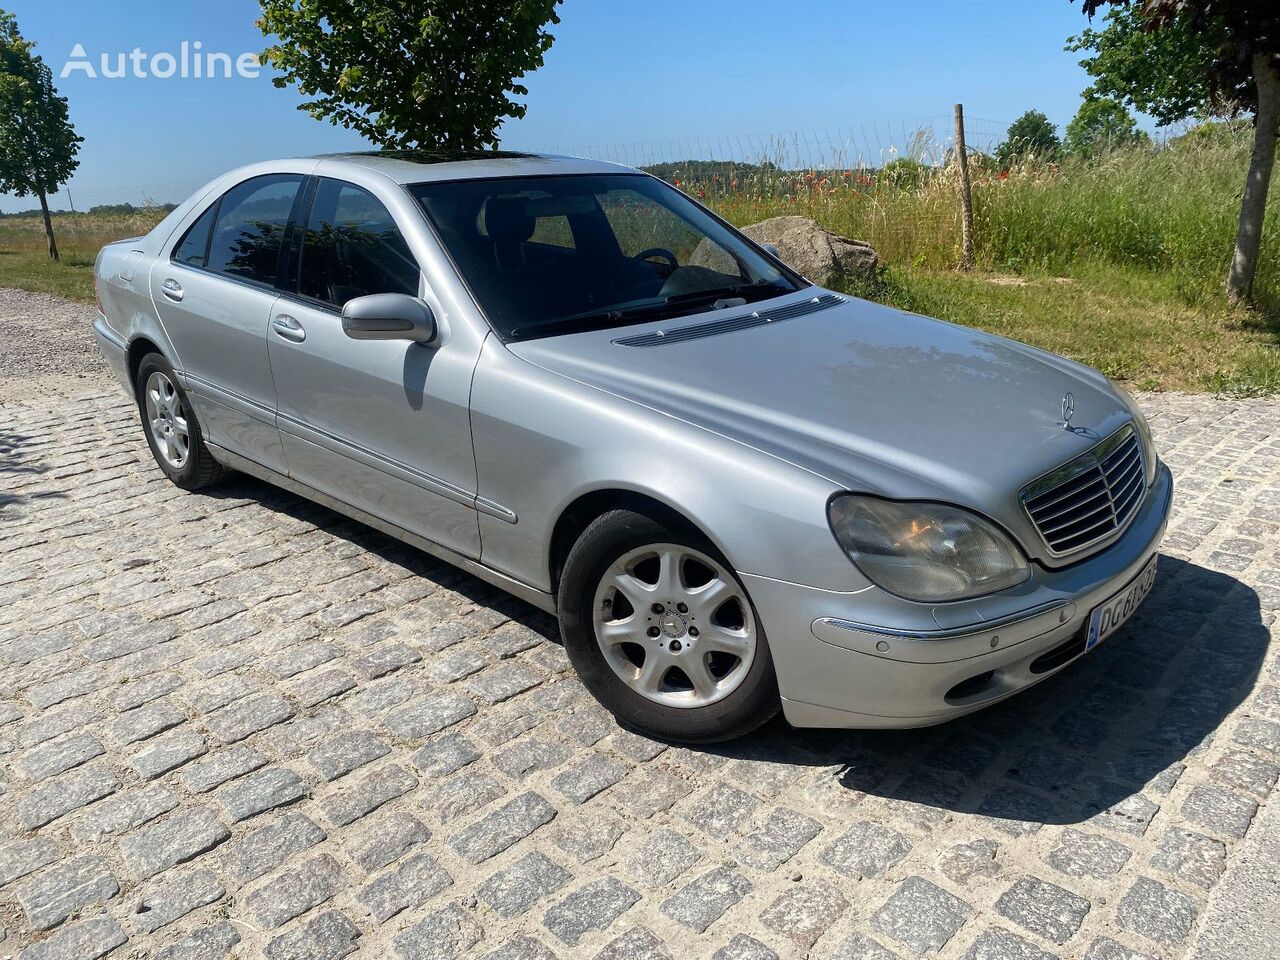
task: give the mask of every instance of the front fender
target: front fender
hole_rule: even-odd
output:
[[[843,591],[862,589],[867,583],[839,549],[826,523],[826,502],[835,489],[831,481],[751,447],[543,369],[518,358],[491,337],[483,351],[473,382],[471,410],[480,497],[511,512],[503,519],[501,510],[481,514],[482,559],[485,564],[545,591],[551,590],[551,540],[558,518],[574,501],[597,490],[617,490],[642,494],[665,504],[701,529],[739,572]]]

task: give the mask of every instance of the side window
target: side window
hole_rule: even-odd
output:
[[[284,234],[294,202],[302,181],[302,176],[285,174],[257,177],[239,184],[222,197],[212,233],[207,264],[208,269],[267,284],[274,284]]]
[[[206,263],[211,229],[217,208],[216,202],[202,214],[188,230],[185,236],[173,251],[172,258],[174,262],[196,267],[204,267]]]
[[[368,294],[389,293],[418,294],[420,269],[389,212],[372,194],[360,187],[332,179],[321,179],[306,223],[299,279],[299,291],[302,295],[329,303],[340,308],[350,299]]]

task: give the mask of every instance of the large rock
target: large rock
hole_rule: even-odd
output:
[[[777,247],[781,259],[808,279],[820,285],[829,285],[843,281],[873,278],[879,265],[879,258],[870,244],[828,232],[811,219],[800,216],[779,216],[743,228],[743,232],[758,243],[770,243]]]

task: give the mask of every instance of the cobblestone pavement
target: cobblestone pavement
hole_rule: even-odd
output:
[[[173,489],[148,460],[133,410],[113,392],[0,409],[0,927],[0,954],[36,960],[100,957],[427,958],[822,958],[1090,958],[1183,957],[1208,895],[1240,844],[1280,769],[1280,670],[1269,643],[1280,591],[1280,403],[1169,396],[1146,398],[1158,440],[1178,478],[1177,504],[1157,587],[1132,626],[1065,673],[1005,705],[930,731],[884,733],[792,731],[780,722],[742,742],[711,750],[672,749],[619,730],[571,676],[549,618],[399,544],[273,488],[241,478],[202,496]]]

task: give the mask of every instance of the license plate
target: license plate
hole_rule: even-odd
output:
[[[1150,592],[1155,580],[1157,558],[1153,557],[1139,575],[1124,588],[1105,603],[1094,609],[1090,617],[1086,649],[1086,653],[1116,631],[1126,622]]]

